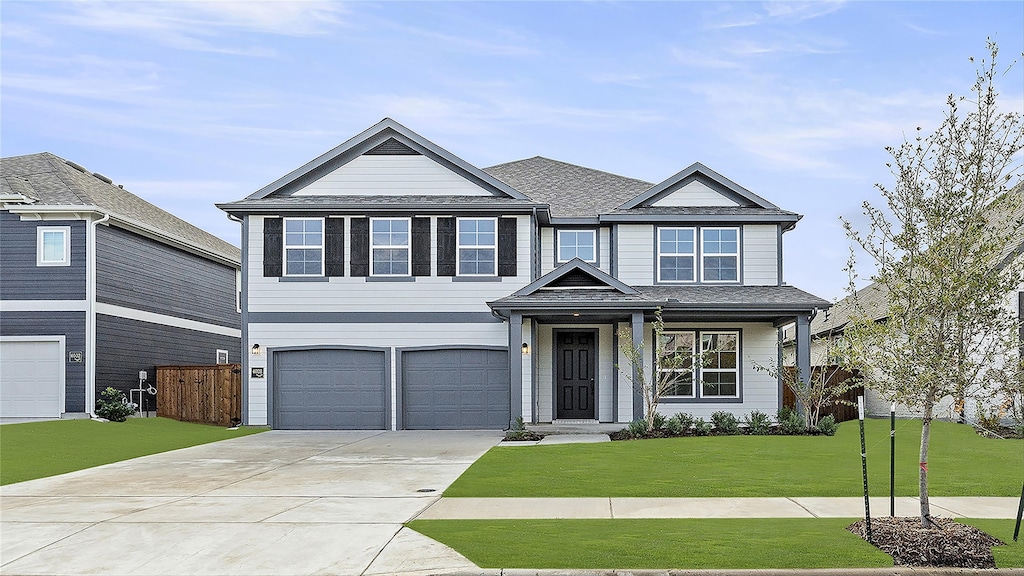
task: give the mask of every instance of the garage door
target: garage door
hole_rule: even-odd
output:
[[[402,353],[403,427],[407,429],[504,429],[508,427],[510,415],[509,360],[507,350],[447,349],[443,350],[408,351]]]
[[[55,339],[0,340],[0,417],[11,418],[51,418],[60,417],[63,407],[64,367],[62,341]]]
[[[385,353],[381,351],[335,349],[315,349],[274,352],[274,427],[280,429],[384,429],[386,425],[385,413],[386,389]]]

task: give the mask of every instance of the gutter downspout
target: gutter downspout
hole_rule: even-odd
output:
[[[96,212],[103,215],[101,219],[90,221],[87,243],[87,259],[86,298],[87,305],[86,318],[86,342],[87,358],[85,390],[85,410],[91,417],[95,417],[96,397],[96,358],[97,354],[96,345],[97,338],[96,333],[97,265],[96,240],[97,226],[108,221],[110,217],[109,213]]]

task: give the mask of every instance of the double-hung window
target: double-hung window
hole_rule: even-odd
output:
[[[695,242],[696,228],[658,228],[658,282],[695,282],[696,240]]]
[[[324,276],[324,220],[317,218],[285,218],[284,226],[285,276]]]
[[[702,282],[735,282],[739,280],[738,269],[739,251],[738,228],[703,228],[701,232],[702,244],[701,250],[702,266]]]
[[[370,223],[370,242],[372,255],[371,260],[372,264],[371,271],[371,276],[408,276],[410,272],[410,218],[371,218]]]
[[[596,263],[597,259],[596,240],[596,232],[593,230],[560,230],[557,232],[558,252],[558,262],[566,262],[575,258],[579,258],[585,262]]]
[[[459,218],[457,226],[457,275],[462,276],[497,276],[497,218]]]
[[[739,347],[739,334],[735,332],[700,332],[702,356],[701,378],[701,398],[739,398],[738,360]]]
[[[70,244],[71,228],[67,226],[52,227],[48,226],[39,226],[37,230],[37,266],[70,266]]]
[[[682,332],[663,332],[661,336],[662,342],[662,353],[657,363],[659,386],[663,390],[662,396],[695,397],[694,384],[694,360],[696,356],[696,333],[688,331]]]

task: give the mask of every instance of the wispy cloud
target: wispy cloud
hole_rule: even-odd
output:
[[[830,0],[801,2],[786,0],[773,0],[763,4],[764,11],[768,18],[797,22],[820,17],[837,11],[845,5],[845,0]]]

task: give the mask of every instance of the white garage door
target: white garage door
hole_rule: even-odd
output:
[[[23,338],[9,337],[0,340],[0,417],[11,418],[59,418],[63,410],[64,369],[62,337],[37,337]]]

